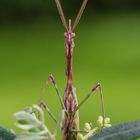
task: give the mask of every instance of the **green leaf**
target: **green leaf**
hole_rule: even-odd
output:
[[[15,134],[8,130],[0,126],[0,140],[14,140],[16,136]]]
[[[45,138],[47,137],[37,135],[33,134],[35,135],[23,135],[17,136],[15,140],[49,140]]]
[[[140,137],[140,121],[133,121],[135,122],[131,122],[125,123],[115,126],[108,128],[105,129],[93,136],[88,139],[89,140],[132,140],[136,139]]]

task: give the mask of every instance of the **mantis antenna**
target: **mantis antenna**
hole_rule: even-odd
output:
[[[85,8],[87,4],[88,0],[83,0],[83,2],[79,11],[76,18],[72,27],[72,29],[73,31],[79,22]]]
[[[87,4],[88,0],[83,0],[83,2],[79,11],[76,18],[72,27],[72,29],[73,31],[79,22],[82,15]],[[61,19],[63,24],[67,31],[69,29],[68,26],[66,19],[64,15],[64,14],[61,4],[60,0],[55,0],[57,6],[60,16]]]
[[[64,14],[61,4],[60,0],[55,0],[57,6],[60,16],[61,19],[63,24],[66,29],[67,31],[68,29],[68,27]]]

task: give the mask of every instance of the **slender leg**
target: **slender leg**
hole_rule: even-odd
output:
[[[46,82],[44,89],[40,98],[40,101],[42,101],[42,97],[43,98],[48,85],[49,81],[52,83],[55,89],[58,96],[59,100],[61,104],[62,109],[65,109],[65,107],[61,96],[56,83],[55,80],[55,79],[52,74],[50,74],[47,81]]]
[[[100,93],[101,100],[102,108],[103,124],[104,125],[105,114],[104,105],[104,97],[102,91],[102,87],[100,83],[97,83],[92,89],[90,93],[85,97],[77,107],[75,110],[76,112],[87,100],[95,91],[99,89]]]
[[[47,105],[42,101],[41,100],[38,104],[39,106],[44,108],[48,113],[52,119],[53,119],[56,124],[57,122],[57,121],[55,117],[51,112]]]

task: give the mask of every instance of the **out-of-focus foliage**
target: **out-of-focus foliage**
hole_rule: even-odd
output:
[[[94,136],[88,139],[91,140],[133,140],[140,137],[140,121],[133,121],[135,122],[130,122],[122,124],[115,126],[105,129],[101,132],[98,133]]]
[[[11,17],[15,16],[22,17],[27,17],[45,15],[49,16],[55,14],[56,14],[55,0],[12,0],[14,1],[6,0],[0,0],[0,16],[3,17],[7,17],[7,16]],[[95,1],[89,0],[89,4],[88,9],[92,9],[90,10],[97,9],[107,9],[105,10],[117,8],[121,9],[130,8],[140,8],[140,1],[138,0],[109,0],[103,1],[105,0],[93,0]],[[74,11],[75,13],[75,9],[79,9],[80,6],[82,2],[82,0],[71,0],[67,1],[61,0],[63,6],[66,12],[67,11],[69,13]]]
[[[14,133],[0,126],[0,140],[14,140],[16,136]]]

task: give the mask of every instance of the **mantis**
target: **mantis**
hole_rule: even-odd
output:
[[[79,131],[80,133],[79,120],[79,112],[78,112],[81,106],[87,101],[89,97],[95,93],[95,91],[99,89],[100,93],[102,107],[102,111],[103,123],[104,124],[105,115],[104,106],[104,99],[102,91],[102,87],[100,83],[97,83],[82,101],[78,104],[78,102],[76,94],[76,89],[73,84],[72,66],[73,60],[73,56],[74,48],[75,46],[74,41],[76,34],[73,32],[79,22],[82,15],[87,4],[88,0],[83,0],[83,2],[75,20],[73,24],[72,24],[70,18],[68,22],[68,24],[65,17],[61,4],[60,0],[55,0],[56,5],[58,9],[58,11],[60,15],[61,20],[66,30],[65,34],[64,32],[65,44],[66,64],[66,72],[67,82],[66,87],[64,93],[64,97],[62,98],[57,86],[56,81],[52,74],[50,75],[49,76],[47,82],[46,80],[46,85],[39,102],[39,106],[41,107],[42,106],[46,109],[49,114],[56,123],[58,122],[56,118],[54,116],[50,111],[46,104],[44,103],[43,98],[46,89],[48,85],[49,80],[53,85],[59,98],[61,105],[63,111],[64,109],[64,121],[62,126],[63,140],[77,140],[77,135]]]

